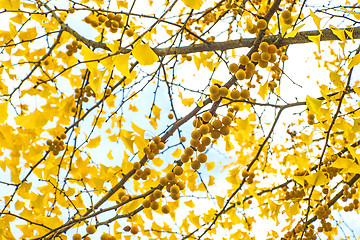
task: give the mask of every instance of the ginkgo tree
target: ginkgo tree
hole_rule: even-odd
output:
[[[346,219],[359,214],[360,140],[360,95],[358,67],[360,60],[360,3],[356,1],[236,0],[133,0],[68,0],[50,1],[0,0],[0,18],[2,22],[0,33],[0,157],[0,239],[99,239],[104,240],[131,239],[355,239],[360,233],[359,229]]]

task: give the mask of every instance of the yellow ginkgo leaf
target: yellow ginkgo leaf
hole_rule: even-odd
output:
[[[321,32],[320,28],[320,24],[321,18],[317,17],[310,9],[310,14],[318,30]]]
[[[182,0],[182,1],[187,7],[197,10],[199,10],[203,3],[203,0]]]
[[[5,103],[0,103],[0,124],[3,124],[7,118],[8,116],[7,107],[8,109],[8,102],[3,102]]]
[[[138,62],[142,65],[150,65],[158,61],[159,59],[155,52],[151,49],[148,43],[144,44],[141,44],[139,43],[135,45],[132,51],[133,56],[135,57]]]
[[[306,102],[307,106],[311,112],[315,113],[316,114],[320,114],[321,105],[323,100],[321,100],[307,96],[306,98]]]
[[[114,60],[114,63],[117,70],[124,76],[128,77],[130,76],[129,65],[129,59],[130,53],[127,54],[117,55]]]
[[[23,115],[16,117],[15,116],[15,120],[17,124],[22,126],[25,128],[30,129],[41,128],[46,125],[51,116],[49,116],[49,114],[44,113],[38,110],[35,110],[34,112],[30,114],[25,116]]]
[[[355,55],[352,59],[349,65],[348,64],[348,69],[350,69],[355,66],[359,64],[360,62],[360,53],[359,53]]]
[[[308,36],[308,39],[313,42],[318,46],[318,50],[320,51],[320,45],[321,33],[315,36]]]
[[[305,179],[310,185],[314,186],[318,186],[327,184],[329,180],[326,176],[322,171],[319,171],[315,173],[307,176],[306,175]]]
[[[101,136],[98,136],[98,137],[91,139],[90,140],[88,144],[87,145],[88,148],[95,148],[100,144],[101,140]]]

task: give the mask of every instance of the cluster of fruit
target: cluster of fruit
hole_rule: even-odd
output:
[[[224,86],[220,86],[217,84],[213,84],[215,85],[210,86],[209,90],[210,92],[210,98],[212,101],[216,101],[220,100],[221,97],[226,97],[229,93],[229,89]],[[250,93],[249,90],[245,89],[244,89],[240,91],[236,89],[233,89],[230,93],[230,97],[235,100],[237,100],[241,98],[243,99],[247,99],[250,97]],[[245,72],[245,71],[241,69],[241,71]],[[233,64],[230,64],[230,68],[231,66]],[[235,64],[237,68],[237,66],[235,63],[234,66]]]
[[[285,192],[285,195],[284,200],[298,199],[302,199],[305,195],[305,192],[303,187],[301,185],[299,189],[296,185],[289,191],[288,192],[288,188],[286,186],[281,189]]]
[[[293,231],[291,231],[287,232],[284,236],[285,239],[298,239],[298,236],[296,235],[302,235],[302,234],[304,230],[304,226],[302,225],[298,225],[295,229],[294,233]],[[304,235],[306,237],[302,238],[308,240],[314,240],[318,238],[316,236],[315,233],[314,227],[311,223],[307,228]]]
[[[124,202],[128,200],[128,198],[129,200],[131,196],[126,193],[124,189],[120,189],[118,193],[118,199],[121,201],[119,202]],[[119,203],[118,201],[116,202]]]
[[[151,173],[151,169],[149,168],[145,168],[144,170],[140,169],[141,167],[141,166],[140,162],[135,162],[133,165],[133,167],[136,171],[134,177],[132,177],[136,180],[141,180],[139,179],[146,180],[147,180],[148,177]]]
[[[290,25],[293,23],[293,19],[291,15],[291,12],[287,9],[286,9],[282,11],[280,17],[281,15],[281,17],[283,20],[285,24]]]
[[[158,151],[161,150],[165,148],[165,145],[162,141],[161,143],[161,138],[159,136],[155,136],[154,138],[153,136],[153,140],[146,148],[145,146],[144,150],[143,150],[146,155],[147,159],[154,159],[155,155],[156,155],[160,152]]]
[[[277,59],[276,52],[277,54],[277,48],[276,46],[272,44],[270,45],[266,42],[262,42],[259,46],[259,52],[256,52],[252,53],[251,57],[251,61],[255,62],[259,63],[258,64],[261,68],[265,68],[267,67],[269,62],[271,63],[275,63]]]
[[[343,202],[345,202],[349,199],[352,199],[353,197],[356,193],[357,192],[356,187],[354,187],[350,188],[347,184],[343,186],[343,194],[342,198],[341,198]],[[353,205],[352,208],[354,207]]]
[[[66,53],[68,57],[69,55],[69,57],[73,55],[73,54],[77,52],[77,50],[82,48],[82,44],[79,42],[75,40],[71,43],[66,45],[67,52]]]
[[[242,172],[242,177],[247,180],[245,181],[249,184],[252,184],[254,180],[253,180],[255,176],[255,173],[253,172],[249,172],[245,170],[243,171]]]
[[[59,152],[64,150],[65,149],[65,145],[63,141],[67,137],[65,133],[64,133],[59,136],[60,140],[56,139],[52,141],[53,140],[48,139],[46,142],[46,143],[49,147],[49,151],[51,151],[55,156],[59,154]]]
[[[314,123],[315,115],[314,114],[309,112],[307,116],[307,121],[309,125],[313,125]]]
[[[321,226],[320,226],[317,228],[318,232],[324,232],[322,231],[328,232],[332,230],[331,224],[330,222],[326,222],[326,219],[328,219],[331,212],[331,211],[328,206],[328,205],[324,204],[326,205],[321,205],[316,208],[314,212],[314,213],[318,219],[321,219]]]
[[[261,30],[265,30],[267,27],[267,23],[265,19],[261,19],[257,20],[257,21],[255,25],[252,21],[247,21],[246,30],[251,34],[256,34]]]
[[[94,28],[96,28],[103,25],[111,31],[109,32],[115,33],[120,29],[124,27],[125,24],[123,20],[121,15],[119,14],[108,13],[106,16],[101,14],[97,16],[93,15],[89,15],[83,20]],[[134,35],[134,31],[132,28],[128,28],[125,32],[125,34],[129,37],[133,36]]]

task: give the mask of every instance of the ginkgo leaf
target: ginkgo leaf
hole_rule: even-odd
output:
[[[342,173],[360,173],[360,166],[350,159],[346,158],[338,158],[337,160],[330,165],[332,167],[342,169],[341,172]]]
[[[8,111],[7,113],[8,106],[8,102],[2,102],[4,103],[0,103],[0,124],[3,124],[8,117]]]
[[[343,29],[339,29],[331,25],[329,27],[333,33],[334,34],[341,40],[344,42],[346,41],[345,32],[345,30]]]
[[[320,46],[321,32],[320,34],[313,36],[308,36],[308,39],[313,42],[318,46],[318,50],[320,51]]]
[[[306,102],[307,106],[311,112],[312,112],[316,114],[320,114],[320,111],[322,103],[323,100],[321,100],[307,96],[306,98]]]
[[[223,208],[224,206],[224,202],[225,198],[218,196],[214,196],[216,197],[217,205],[220,207],[218,208]]]
[[[188,200],[190,201],[185,201],[184,204],[189,207],[191,208],[195,207],[195,205],[192,200]]]
[[[298,31],[306,24],[302,24],[298,26],[293,30],[289,33],[288,32],[285,36],[285,38],[293,38],[297,35]]]
[[[151,49],[148,43],[144,44],[139,43],[135,45],[132,51],[133,56],[135,57],[138,62],[142,65],[150,65],[158,61],[159,59],[155,52]]]
[[[201,226],[199,222],[199,220],[200,216],[196,215],[195,215],[194,211],[190,211],[187,217],[190,221],[193,224],[198,228],[202,227]]]
[[[128,77],[130,76],[129,65],[129,61],[130,53],[126,54],[120,54],[115,57],[114,62],[116,69],[124,76]]]
[[[20,8],[20,0],[0,0],[0,4],[1,8],[4,8],[6,10],[19,10]]]
[[[348,69],[350,69],[359,64],[360,62],[360,53],[359,53],[355,55],[352,59],[348,66]]]
[[[305,179],[310,185],[315,186],[319,186],[327,184],[329,180],[326,176],[322,171],[318,171],[318,172],[311,174],[307,176],[305,176]]]
[[[88,148],[94,148],[98,147],[99,143],[100,145],[101,140],[101,136],[98,136],[98,137],[91,139],[90,140],[88,144],[87,145]]]
[[[198,10],[200,9],[203,3],[203,0],[182,0],[183,3],[188,7],[193,9]]]
[[[22,126],[25,128],[30,129],[37,128],[41,128],[47,124],[48,120],[50,120],[51,116],[49,116],[49,114],[44,113],[38,110],[35,110],[34,112],[28,115],[22,115],[14,118],[17,124]]]
[[[180,148],[178,148],[173,152],[172,156],[176,158],[179,158],[181,154],[181,152],[182,152]]]
[[[208,171],[212,171],[210,170],[214,169],[215,165],[215,162],[206,162],[205,164]]]
[[[310,9],[310,14],[318,30],[321,32],[320,25],[321,18],[317,17]]]
[[[208,185],[211,186],[215,184],[215,178],[214,177],[210,175],[209,178]]]
[[[155,105],[153,105],[152,109],[152,113],[153,113],[156,119],[160,119],[160,117],[161,109]]]
[[[194,103],[194,98],[183,98],[182,94],[183,93],[179,92],[179,96],[183,105],[189,107]]]

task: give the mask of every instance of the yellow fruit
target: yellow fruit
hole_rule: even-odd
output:
[[[281,16],[284,20],[287,19],[291,18],[291,12],[290,11],[286,9],[287,10],[283,10],[281,13]]]
[[[173,119],[174,117],[175,116],[171,113],[167,115],[169,116],[168,117],[169,119]]]
[[[255,65],[251,62],[249,62],[246,66],[246,71],[254,71],[255,69]]]
[[[158,189],[157,189],[153,192],[153,196],[158,199],[159,198],[163,197],[162,196],[162,191]]]
[[[208,133],[209,131],[209,126],[207,125],[202,125],[201,127],[200,125],[199,132],[204,135]]]
[[[235,74],[235,76],[237,80],[241,80],[245,79],[246,75],[245,71],[243,69],[239,69]]]
[[[177,185],[173,185],[172,187],[171,185],[170,192],[171,193],[175,194],[179,193],[180,190],[178,186]]]
[[[137,226],[132,226],[130,230],[130,231],[132,234],[136,234],[140,231],[139,230]]]
[[[132,37],[134,35],[134,31],[131,29],[127,29],[125,32],[125,33],[128,37]]]
[[[82,239],[85,240],[90,240],[92,239],[88,236],[86,236]]]
[[[217,119],[213,121],[212,126],[216,129],[217,129],[221,128],[222,124],[222,122],[218,119]]]
[[[160,180],[160,185],[165,186],[168,184],[168,181],[166,177],[161,177]]]
[[[275,54],[277,51],[277,47],[273,44],[272,44],[268,46],[268,52],[271,54]]]
[[[236,99],[235,100],[240,98],[240,92],[238,90],[234,89],[231,93],[230,95],[232,99]]]
[[[254,52],[253,54],[252,52],[251,59],[253,62],[258,62],[261,58],[260,53],[258,52]]]
[[[210,94],[210,99],[215,102],[219,100],[220,100],[220,95],[218,94]]]
[[[233,63],[232,62],[229,66],[229,71],[232,73],[236,73],[237,72],[239,68],[237,64]]]
[[[271,58],[270,58],[269,62],[272,63],[276,62],[277,58],[276,54],[271,54]]]
[[[193,126],[197,128],[201,126],[202,124],[201,120],[197,118],[195,120],[194,118],[193,125]]]
[[[201,143],[206,146],[207,146],[211,143],[211,139],[210,138],[206,136],[207,137],[203,137],[201,140]]]
[[[125,195],[121,197],[120,201],[123,202],[127,201],[129,198],[129,196]]]
[[[207,160],[207,155],[203,153],[202,153],[197,156],[197,160],[201,163],[205,163]]]
[[[175,174],[175,175],[179,176],[182,175],[184,170],[183,169],[181,166],[176,166],[173,171]]]
[[[77,233],[75,233],[72,238],[74,240],[81,240],[82,238],[81,234]]]
[[[211,131],[211,137],[214,139],[218,139],[220,136],[220,132],[218,130],[215,130]]]
[[[191,139],[190,141],[190,145],[195,148],[196,147],[200,144],[200,143],[199,139]]]
[[[202,144],[201,144],[197,147],[197,151],[202,152],[204,152],[206,149],[206,145]]]
[[[268,61],[266,61],[260,60],[258,64],[261,68],[266,68],[268,65]]]
[[[210,122],[211,118],[212,118],[212,114],[209,112],[204,112],[202,115],[202,120],[203,118],[204,122]]]
[[[141,166],[140,162],[134,162],[133,164],[133,168],[136,170],[141,168]]]
[[[180,181],[176,184],[178,185],[180,190],[186,189],[185,188],[185,183],[181,181]]]
[[[86,228],[86,232],[89,234],[94,234],[96,232],[96,228],[95,225],[88,225]]]
[[[245,89],[244,88],[241,92],[241,97],[245,99],[248,99],[250,97],[250,93],[249,90]]]
[[[143,175],[143,171],[141,169],[137,169],[135,173],[135,174],[137,177],[141,177]]]
[[[107,17],[109,20],[113,20],[115,16],[114,15],[113,13],[109,13],[107,16]]]
[[[157,145],[157,149],[161,150],[165,148],[165,143],[161,142],[160,141]]]
[[[314,120],[315,116],[313,113],[308,113],[307,119],[308,118],[310,120]]]
[[[293,21],[293,18],[291,17],[288,19],[284,19],[284,23],[288,25],[291,25]]]
[[[224,126],[220,129],[220,133],[225,136],[226,134],[227,136],[230,132],[230,128],[228,126]]]
[[[189,156],[191,156],[193,153],[194,152],[192,148],[190,147],[188,147],[184,149],[184,153]]]
[[[192,139],[200,139],[201,135],[201,134],[198,130],[194,130],[191,134]]]
[[[232,121],[232,119],[228,116],[224,116],[222,119],[222,123],[226,126],[230,125]]]
[[[271,58],[271,54],[268,52],[265,52],[261,53],[261,60],[264,61],[269,61]]]
[[[115,15],[114,18],[115,21],[120,22],[122,20],[122,16],[120,15]]]
[[[222,87],[219,89],[219,93],[221,97],[226,97],[228,93],[228,88],[224,87]]]
[[[239,60],[240,64],[245,66],[245,65],[249,63],[249,57],[245,55],[242,55]]]
[[[112,28],[116,29],[119,28],[119,23],[116,21],[111,21],[111,28]]]
[[[146,157],[151,160],[152,159],[154,159],[155,155],[152,151],[151,153],[147,154]]]
[[[176,177],[174,173],[172,172],[168,172],[166,175],[166,177],[168,181],[172,181],[175,180]]]
[[[195,160],[196,161],[191,162],[191,168],[195,170],[198,170],[200,167],[201,166],[199,161]]]
[[[157,149],[157,144],[153,142],[152,142],[149,147],[151,147],[149,148],[153,151]]]
[[[170,194],[170,197],[174,200],[178,200],[180,197],[180,193],[176,194]]]
[[[167,205],[163,205],[161,209],[161,211],[165,214],[171,213],[170,212],[170,207]]]
[[[100,240],[108,240],[109,236],[109,234],[107,233],[103,233],[100,238]]]
[[[190,160],[190,159],[189,155],[183,154],[181,156],[181,162],[186,163]]]
[[[219,87],[215,85],[212,85],[209,89],[210,93],[213,94],[218,94],[219,92]]]
[[[180,142],[185,142],[186,140],[187,139],[183,136],[181,137],[180,138]]]
[[[149,208],[151,204],[151,201],[148,199],[144,199],[143,204],[144,208]]]
[[[160,141],[161,143],[161,138],[158,136],[154,136],[153,139],[153,140],[157,145]]]
[[[159,207],[160,206],[158,202],[154,201],[152,202],[151,203],[150,208],[153,210],[157,210]]]
[[[308,123],[309,125],[313,125],[314,124],[314,120],[312,120],[308,119]]]
[[[108,239],[109,240],[116,240],[116,237],[111,235],[110,235]]]
[[[262,30],[266,29],[267,25],[267,23],[265,19],[260,19],[257,23],[257,28],[261,30]]]
[[[259,46],[259,50],[263,52],[267,52],[268,50],[269,44],[266,42],[262,42]]]
[[[288,56],[284,54],[282,55],[281,55],[280,59],[281,61],[285,61],[288,60]]]

